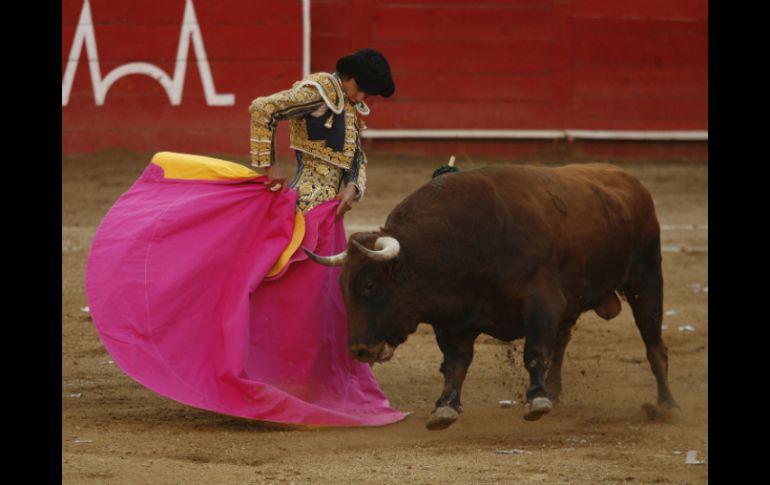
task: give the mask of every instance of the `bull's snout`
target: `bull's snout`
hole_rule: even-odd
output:
[[[364,362],[369,362],[373,353],[368,346],[358,344],[349,346],[349,351],[353,358],[359,361]]]
[[[372,364],[376,362],[384,362],[390,360],[392,357],[395,349],[385,342],[382,342],[376,345],[354,344],[349,345],[349,352],[358,361]]]

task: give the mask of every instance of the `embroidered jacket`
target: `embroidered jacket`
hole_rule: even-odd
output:
[[[250,144],[251,164],[256,167],[266,167],[275,163],[275,144],[274,135],[278,120],[289,120],[290,136],[290,145],[297,153],[298,175],[303,164],[322,162],[342,170],[341,183],[354,183],[358,190],[357,200],[363,195],[366,183],[366,158],[360,146],[359,125],[363,125],[356,115],[367,116],[370,110],[363,101],[353,106],[344,94],[340,81],[336,74],[315,73],[294,84],[291,89],[253,100],[249,109],[251,116],[251,135]]]

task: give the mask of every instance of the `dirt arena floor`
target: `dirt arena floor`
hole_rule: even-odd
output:
[[[303,430],[227,417],[184,406],[155,394],[120,372],[102,345],[85,308],[84,266],[94,232],[109,208],[147,166],[152,154],[112,151],[63,159],[62,242],[62,471],[64,484],[323,484],[356,483],[389,484],[494,483],[517,484],[697,484],[708,483],[708,168],[706,164],[649,162],[622,163],[652,192],[661,224],[664,252],[664,338],[669,350],[669,381],[682,413],[672,418],[649,420],[641,406],[656,399],[656,385],[645,356],[645,350],[626,303],[617,319],[606,322],[591,312],[580,318],[565,356],[563,401],[551,413],[535,423],[522,420],[523,397],[529,379],[522,363],[523,342],[504,343],[482,335],[477,341],[475,357],[466,379],[463,394],[464,413],[452,427],[443,431],[428,431],[424,425],[442,388],[441,356],[430,327],[422,324],[388,363],[375,365],[374,372],[394,407],[414,413],[401,422],[380,428],[340,428]],[[365,198],[345,217],[348,228],[383,224],[387,213],[406,195],[429,179],[432,170],[447,160],[369,156],[369,186]],[[456,162],[463,170],[500,162],[459,158]],[[690,450],[697,452],[698,465],[685,463]],[[512,408],[500,408],[499,400],[515,400]],[[555,164],[532,159],[516,163]],[[245,164],[246,159],[227,158]]]

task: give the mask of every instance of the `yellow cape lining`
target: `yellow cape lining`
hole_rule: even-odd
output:
[[[157,152],[151,162],[163,168],[165,179],[200,180],[233,180],[257,177],[262,175],[241,164],[204,156],[171,152]]]
[[[295,223],[291,241],[284,251],[282,253],[278,260],[265,277],[271,277],[278,274],[288,262],[290,258],[299,247],[305,235],[305,222],[303,213],[300,211],[295,212]]]

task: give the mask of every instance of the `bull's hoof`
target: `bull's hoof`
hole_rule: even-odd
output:
[[[642,405],[642,407],[648,419],[654,421],[670,421],[675,420],[681,417],[681,412],[678,406],[674,404],[673,406],[665,405],[654,405],[650,403],[646,403]]]
[[[531,401],[526,403],[524,409],[525,412],[524,419],[530,421],[534,421],[540,419],[545,414],[549,413],[553,407],[551,400],[545,397],[536,397]]]
[[[430,430],[441,430],[447,428],[459,418],[459,414],[455,409],[450,406],[442,406],[435,409],[430,416],[426,426]]]

